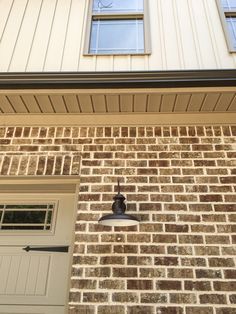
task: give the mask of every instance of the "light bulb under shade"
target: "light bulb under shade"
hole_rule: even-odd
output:
[[[116,227],[131,226],[137,225],[139,224],[139,220],[135,217],[131,215],[123,214],[110,214],[104,216],[99,219],[98,223],[102,225],[109,226],[118,226]]]

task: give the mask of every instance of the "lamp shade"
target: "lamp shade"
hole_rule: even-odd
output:
[[[124,204],[125,198],[121,193],[120,195],[120,190],[119,179],[118,181],[118,194],[114,196],[113,201],[114,199],[114,203],[112,205],[112,209],[113,213],[101,217],[98,222],[99,224],[107,226],[129,226],[136,225],[140,222],[139,221],[135,216],[129,215],[125,213],[126,207],[125,202]]]

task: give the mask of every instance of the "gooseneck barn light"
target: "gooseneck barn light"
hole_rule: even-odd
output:
[[[124,202],[126,198],[121,194],[120,193],[120,188],[119,179],[118,182],[118,194],[113,197],[114,201],[113,205],[112,203],[112,208],[113,214],[109,214],[104,216],[99,219],[98,223],[102,225],[109,226],[129,226],[136,225],[140,222],[139,221],[136,217],[131,215],[125,214],[126,206]]]

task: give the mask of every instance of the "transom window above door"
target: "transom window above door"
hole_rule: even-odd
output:
[[[85,54],[98,55],[107,55],[140,54],[150,53],[150,44],[148,39],[147,22],[147,0],[92,0],[90,4],[89,21],[87,44],[85,50]]]
[[[55,211],[55,204],[0,204],[0,230],[51,230],[52,226],[53,219],[53,215]]]

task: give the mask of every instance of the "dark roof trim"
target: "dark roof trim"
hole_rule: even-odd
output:
[[[227,69],[225,70],[199,70],[177,71],[160,71],[138,72],[67,72],[27,73],[0,73],[0,89],[85,89],[98,89],[121,88],[167,88],[190,87],[217,87],[236,86],[236,69]]]

